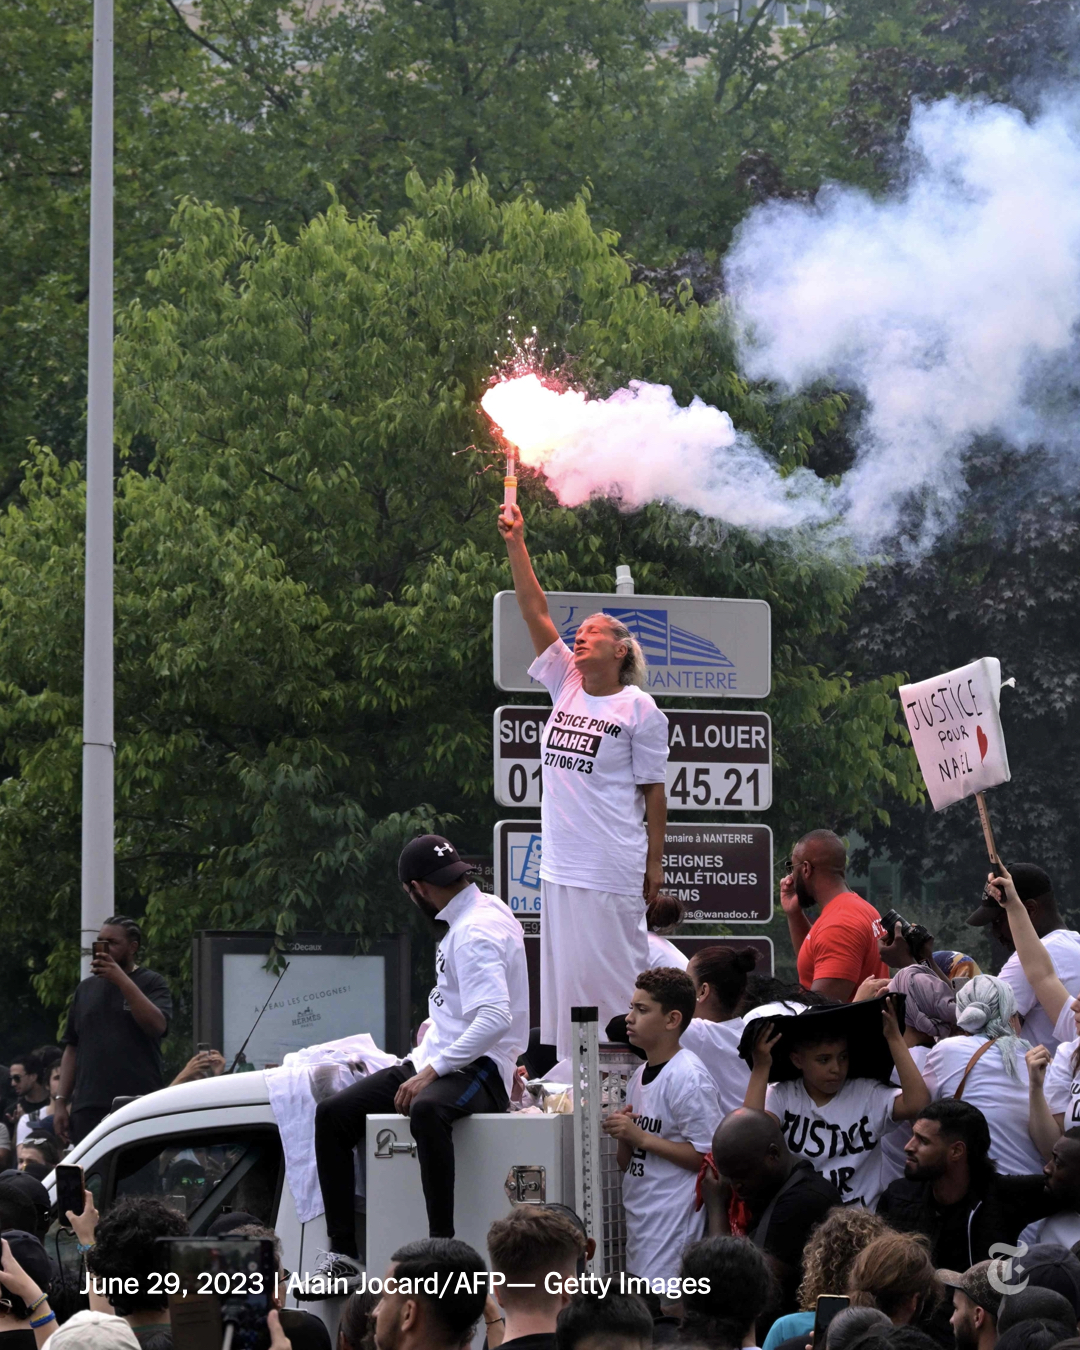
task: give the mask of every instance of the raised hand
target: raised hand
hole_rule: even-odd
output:
[[[759,1032],[754,1043],[753,1059],[755,1068],[772,1066],[772,1050],[781,1038],[781,1031],[774,1031],[774,1024],[768,1020]]]
[[[992,872],[988,874],[987,884],[984,890],[984,895],[1004,908],[1011,903],[1021,903],[1011,875],[1002,864],[1002,874],[998,875]]]
[[[512,540],[519,541],[523,540],[524,524],[522,514],[517,504],[501,504],[497,525],[500,533],[509,545]]]
[[[884,1002],[882,1012],[883,1031],[887,1041],[902,1039],[902,1034],[899,1029],[898,1019],[894,997],[890,996]]]
[[[1048,1049],[1040,1043],[1027,1052],[1025,1058],[1029,1072],[1029,1084],[1042,1087],[1044,1083],[1046,1072],[1052,1061],[1052,1057]]]

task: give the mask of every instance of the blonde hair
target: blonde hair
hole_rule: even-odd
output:
[[[803,1261],[804,1274],[797,1295],[800,1309],[813,1311],[818,1296],[846,1290],[852,1265],[862,1249],[874,1239],[889,1232],[886,1221],[861,1205],[833,1208],[813,1231],[806,1246]]]
[[[605,619],[614,639],[627,645],[628,650],[622,661],[618,675],[620,683],[625,686],[632,685],[644,688],[646,683],[647,662],[640,644],[625,624],[608,614],[602,612],[590,617]]]

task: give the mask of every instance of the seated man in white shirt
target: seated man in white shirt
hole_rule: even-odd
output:
[[[467,1114],[506,1111],[515,1064],[528,1043],[528,979],[521,925],[502,901],[479,890],[466,875],[473,869],[460,860],[452,843],[437,835],[425,835],[408,843],[398,860],[398,876],[407,894],[427,917],[450,926],[436,949],[436,985],[429,997],[429,1028],[421,1043],[402,1064],[383,1069],[319,1103],[315,1117],[315,1152],[330,1247],[312,1273],[315,1290],[321,1284],[340,1294],[362,1274],[355,1237],[353,1149],[364,1139],[367,1115],[397,1110],[408,1117],[416,1145],[431,1237],[453,1237],[454,1176],[453,1123]],[[308,1297],[331,1297],[329,1289]]]
[[[1038,865],[1020,863],[1010,869],[1014,885],[1038,935],[1049,953],[1059,979],[1074,996],[1080,993],[1080,934],[1066,927],[1058,909],[1049,875]],[[1042,1044],[1053,1054],[1061,1042],[1054,1034],[1053,1023],[1041,1006],[1023,970],[1016,952],[1005,910],[990,896],[985,895],[981,904],[969,917],[967,923],[971,926],[990,925],[993,935],[1011,954],[997,976],[1013,990],[1022,1021],[1020,1035],[1032,1045]]]
[[[1046,1177],[1046,1190],[1061,1209],[1023,1230],[1018,1240],[1029,1245],[1051,1243],[1070,1249],[1080,1240],[1080,1128],[1074,1127],[1067,1130],[1054,1144],[1050,1158],[1043,1170]]]

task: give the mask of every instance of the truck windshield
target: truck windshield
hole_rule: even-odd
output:
[[[250,1212],[264,1223],[272,1223],[281,1176],[282,1158],[279,1137],[274,1129],[235,1130],[182,1138],[160,1138],[119,1150],[116,1160],[113,1195],[154,1195],[187,1217],[193,1234],[202,1233],[213,1219],[226,1210]]]

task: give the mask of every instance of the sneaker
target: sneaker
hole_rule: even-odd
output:
[[[345,1296],[359,1288],[364,1271],[364,1265],[355,1257],[324,1250],[318,1253],[314,1268],[307,1276],[302,1287],[295,1290],[295,1296],[298,1301],[314,1301]]]

